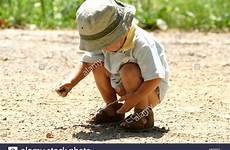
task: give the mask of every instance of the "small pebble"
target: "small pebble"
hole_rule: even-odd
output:
[[[25,120],[20,120],[19,123],[24,123]]]
[[[10,59],[6,57],[2,57],[4,58],[0,58],[0,60],[4,61],[8,61]]]
[[[3,61],[8,61],[10,59],[6,58],[3,58]]]
[[[54,138],[54,137],[53,133],[47,133],[46,136],[46,138]]]
[[[45,70],[46,66],[46,64],[39,64],[39,69],[41,70]]]

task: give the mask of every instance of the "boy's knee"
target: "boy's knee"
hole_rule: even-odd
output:
[[[143,80],[140,69],[138,65],[133,63],[128,63],[124,65],[123,65],[120,71],[120,75],[122,83],[124,87],[127,92],[127,93],[135,91],[141,84],[143,81]]]
[[[124,64],[120,70],[120,76],[123,78],[127,78],[132,79],[134,77],[141,77],[141,73],[140,69],[138,65],[134,63],[126,63],[128,64]]]

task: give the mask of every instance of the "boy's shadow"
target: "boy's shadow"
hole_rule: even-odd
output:
[[[73,138],[76,138],[84,140],[101,141],[109,140],[113,139],[117,139],[135,137],[152,137],[158,139],[162,137],[163,135],[169,131],[170,130],[163,127],[162,128],[158,127],[154,127],[146,131],[132,132],[125,131],[118,126],[120,125],[111,124],[109,125],[76,125],[72,127],[83,127],[90,130],[90,132],[81,131],[73,134]]]

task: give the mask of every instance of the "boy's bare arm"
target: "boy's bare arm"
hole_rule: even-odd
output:
[[[72,86],[74,87],[76,85],[89,74],[91,70],[88,68],[92,65],[91,64],[83,62],[77,67],[79,69],[75,70],[77,71],[73,73],[69,80]]]
[[[160,82],[160,78],[156,79],[155,79],[143,82],[139,88],[135,93],[141,97],[146,95],[153,91],[153,89],[155,89],[159,86]]]
[[[65,80],[63,82],[56,90],[56,91],[59,95],[63,97],[67,96],[68,92],[83,79],[89,74],[90,70],[91,69],[89,69],[91,65],[88,63],[83,62],[77,67],[78,69],[74,72],[73,72],[71,76]]]

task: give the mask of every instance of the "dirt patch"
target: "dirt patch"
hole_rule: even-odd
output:
[[[88,126],[86,122],[95,112],[98,109],[104,105],[91,74],[77,86],[71,92],[68,97],[64,98],[59,97],[54,91],[55,87],[60,83],[70,70],[72,70],[81,58],[82,52],[78,50],[78,33],[75,31],[35,31],[13,30],[0,30],[0,113],[0,142],[81,142],[85,143],[92,142],[104,142],[115,143],[120,142],[139,143],[194,142],[230,142],[230,48],[229,33],[222,34],[208,33],[183,33],[175,31],[153,33],[166,47],[168,59],[171,70],[171,87],[164,101],[154,110],[155,114],[155,125],[159,127],[169,127],[169,132],[165,133],[156,130],[140,133],[130,133],[120,130],[117,125],[99,126]]]

